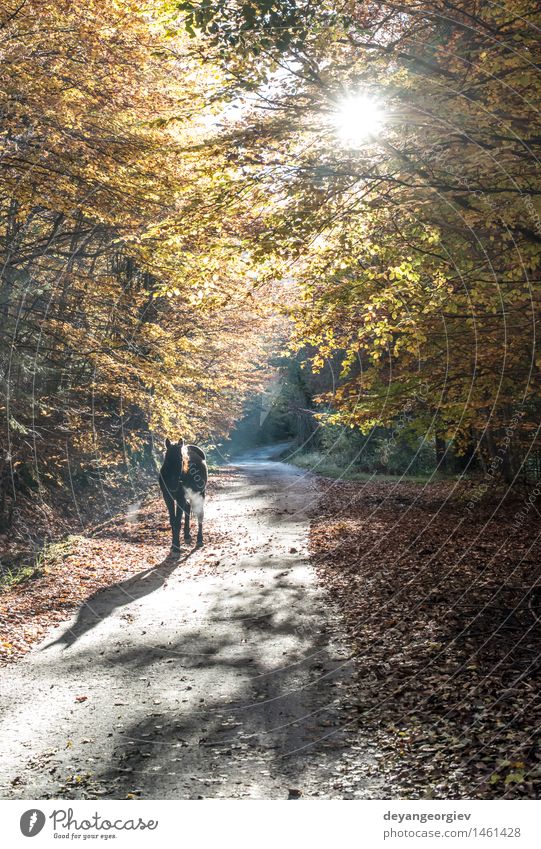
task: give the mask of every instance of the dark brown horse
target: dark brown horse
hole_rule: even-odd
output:
[[[182,438],[175,444],[166,438],[166,452],[164,461],[159,474],[159,483],[169,514],[172,536],[172,552],[180,552],[180,530],[184,513],[184,541],[188,544],[192,542],[190,534],[190,516],[192,509],[198,521],[197,547],[203,546],[203,523],[204,503],[208,474],[205,453],[196,445],[184,445]]]

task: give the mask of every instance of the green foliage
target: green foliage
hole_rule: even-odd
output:
[[[225,56],[237,55],[256,56],[260,60],[262,53],[277,49],[281,51],[302,49],[307,36],[310,24],[316,14],[310,2],[295,2],[295,0],[252,0],[240,4],[234,0],[198,0],[183,0],[177,4],[177,8],[185,13],[184,23],[189,33],[194,36],[195,30],[199,30],[209,37],[212,43],[221,48]]]
[[[4,566],[0,564],[0,591],[7,591],[20,584],[44,575],[49,570],[60,563],[70,554],[74,551],[80,538],[74,535],[70,535],[56,543],[46,542],[30,564],[25,560],[14,565]]]
[[[318,435],[320,460],[325,467],[329,463],[349,475],[359,472],[370,474],[387,475],[428,476],[436,471],[436,459],[433,441],[404,431],[398,433],[390,429],[376,428],[368,435],[364,435],[355,428],[346,428],[337,424],[322,427]]]

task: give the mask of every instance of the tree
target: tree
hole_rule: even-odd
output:
[[[5,522],[18,487],[67,485],[69,476],[113,470],[150,456],[153,439],[173,432],[209,442],[229,430],[248,391],[261,380],[259,335],[265,318],[265,301],[254,301],[241,246],[230,221],[217,210],[204,210],[204,196],[213,178],[196,120],[211,91],[216,69],[203,67],[188,35],[169,25],[161,3],[117,2],[45,2],[28,0],[9,4],[0,17],[2,135],[0,139],[0,261],[1,363],[5,418],[0,491]]]
[[[539,12],[534,3],[471,4],[465,0],[410,0],[401,3],[297,4],[251,2],[229,16],[233,4],[183,4],[191,17],[209,36],[209,55],[233,67],[224,95],[234,94],[245,103],[245,117],[235,136],[236,161],[247,187],[265,195],[266,205],[253,240],[255,252],[267,263],[271,257],[277,279],[293,271],[302,295],[289,312],[296,323],[296,346],[313,345],[317,350],[312,360],[315,369],[338,351],[342,357],[342,384],[332,396],[334,418],[365,429],[394,422],[407,405],[423,428],[467,451],[473,443],[481,454],[513,481],[521,461],[538,451],[539,360],[535,345],[539,300],[541,186],[537,166],[541,138],[537,81]],[[342,102],[357,94],[379,101],[384,114],[382,129],[354,146],[338,143],[333,121]],[[278,35],[271,22],[277,14],[284,18]],[[256,95],[242,92],[258,85]]]

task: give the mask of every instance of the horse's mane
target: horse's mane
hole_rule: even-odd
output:
[[[188,474],[189,464],[189,452],[188,447],[182,442],[181,449],[181,474]]]

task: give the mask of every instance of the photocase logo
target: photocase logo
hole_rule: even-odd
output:
[[[37,835],[43,828],[45,824],[46,818],[43,812],[37,809],[31,809],[24,812],[20,819],[20,829],[24,836],[31,837]]]

